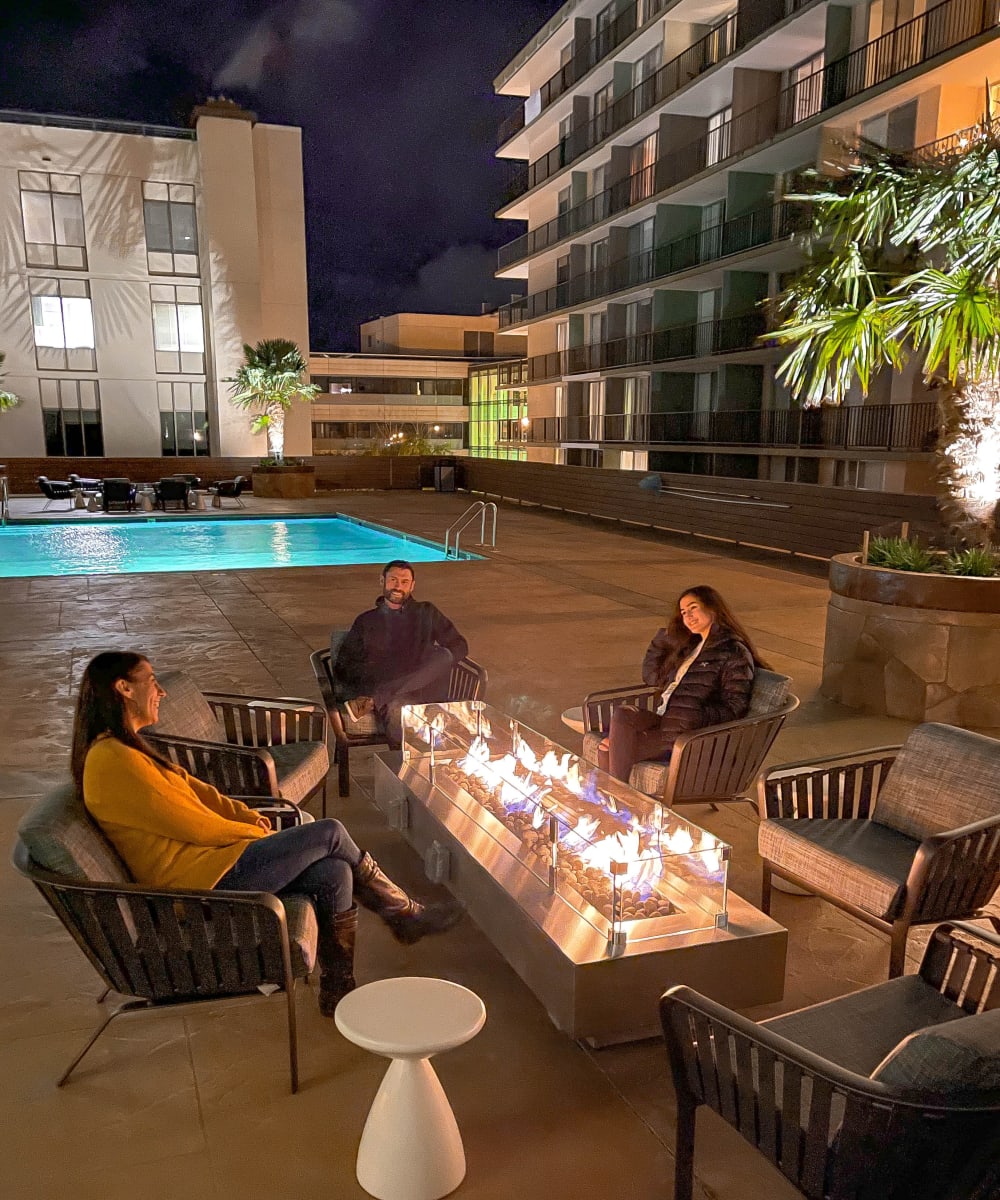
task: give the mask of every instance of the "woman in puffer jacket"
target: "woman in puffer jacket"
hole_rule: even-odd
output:
[[[608,736],[600,743],[599,766],[627,783],[633,765],[640,761],[667,761],[680,733],[739,719],[748,712],[755,668],[767,666],[755,652],[751,639],[715,589],[702,585],[685,590],[678,599],[669,625],[657,631],[643,659],[643,682],[662,691],[654,711],[642,710],[631,704],[615,707]]]

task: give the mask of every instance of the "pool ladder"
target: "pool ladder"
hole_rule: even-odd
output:
[[[9,503],[8,480],[4,468],[0,466],[0,527],[6,527],[9,511]]]
[[[495,550],[498,508],[495,502],[475,501],[446,531],[444,541],[446,557],[459,557],[459,542],[461,534],[476,518],[480,516],[480,545],[486,546],[486,529],[487,515],[491,516],[490,539],[489,546]],[[450,543],[454,534],[454,544]]]

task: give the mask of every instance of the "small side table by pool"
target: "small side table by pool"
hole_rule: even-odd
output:
[[[487,1017],[483,1001],[472,991],[450,981],[425,977],[403,977],[377,981],[360,987],[340,1001],[334,1017],[342,1036],[363,1048],[392,1059],[367,1118],[359,1148],[356,1171],[359,1184],[378,1200],[438,1200],[455,1189],[466,1175],[464,1147],[450,1104],[429,1059],[432,1055],[460,1046],[479,1033]]]

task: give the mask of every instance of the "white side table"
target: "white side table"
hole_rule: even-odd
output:
[[[561,720],[563,724],[580,734],[584,734],[584,725],[583,710],[582,705],[566,709],[561,715]]]
[[[343,1036],[364,1049],[392,1059],[367,1118],[359,1148],[356,1171],[359,1184],[378,1200],[438,1200],[455,1189],[465,1177],[466,1165],[463,1144],[450,1104],[429,1060],[432,1055],[463,1045],[478,1033],[486,1020],[485,1004],[474,992],[450,981],[424,977],[403,977],[372,982],[351,992],[336,1007],[335,1022]]]

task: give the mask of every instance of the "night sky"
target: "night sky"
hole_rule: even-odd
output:
[[[492,219],[507,172],[493,157],[497,125],[517,106],[514,98],[493,96],[492,78],[561,4],[561,0],[118,0],[0,0],[0,107],[184,125],[193,103],[223,93],[251,109],[264,121],[303,127],[312,349],[357,349],[357,324],[364,319],[397,311],[479,312],[482,302],[504,303],[518,287],[492,278],[496,247],[521,233],[523,225]]]

